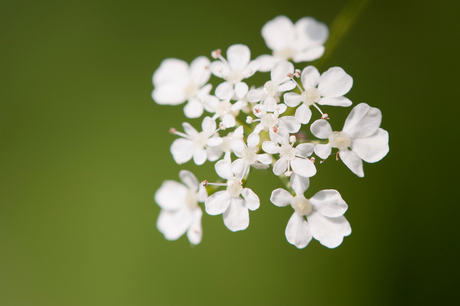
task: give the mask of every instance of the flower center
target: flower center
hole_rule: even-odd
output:
[[[296,156],[297,153],[297,149],[293,148],[292,145],[288,144],[284,145],[282,145],[280,149],[280,157],[284,159],[289,161],[293,160]]]
[[[191,99],[195,98],[199,90],[199,88],[196,84],[192,83],[189,83],[186,87],[184,91],[185,96],[187,100],[191,100]]]
[[[257,149],[257,147],[255,148],[250,148],[248,147],[244,149],[242,153],[242,157],[243,161],[247,164],[251,164],[255,163],[257,159],[257,155],[255,151],[255,149]]]
[[[296,213],[302,216],[306,216],[307,215],[311,212],[313,207],[312,206],[311,202],[302,195],[300,196],[295,196],[291,201],[291,205],[294,209]]]
[[[275,82],[271,81],[267,81],[264,86],[264,91],[270,96],[275,96],[278,91],[278,86]]]
[[[243,189],[242,185],[240,180],[236,178],[232,178],[227,181],[227,192],[233,197],[238,197],[241,193]]]
[[[209,137],[202,132],[201,132],[195,136],[193,140],[194,147],[197,149],[201,149],[205,147]]]
[[[295,51],[293,49],[289,48],[283,48],[285,49],[278,50],[273,52],[274,55],[280,57],[281,57],[287,60],[293,58],[295,54]]]
[[[191,190],[189,190],[186,197],[186,202],[189,208],[193,209],[197,207],[198,205],[198,198],[197,193]]]
[[[236,70],[230,70],[226,78],[227,81],[232,84],[236,84],[240,82],[244,77],[241,72],[242,71]]]
[[[336,147],[340,150],[346,150],[351,144],[351,140],[350,136],[346,133],[342,131],[343,132],[332,132],[329,137],[329,142],[332,147]]]
[[[270,129],[277,125],[278,121],[278,117],[271,113],[269,113],[264,115],[263,115],[261,119],[261,122],[265,129]]]
[[[314,103],[319,101],[321,97],[321,95],[318,89],[313,87],[311,88],[307,88],[301,95],[302,100],[305,104],[310,105],[311,105]]]
[[[218,104],[216,108],[216,113],[220,116],[218,117],[222,117],[226,114],[229,114],[231,111],[231,103],[229,102],[223,101],[219,103]]]

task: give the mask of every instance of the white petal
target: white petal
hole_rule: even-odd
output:
[[[193,143],[191,140],[187,139],[180,138],[175,140],[174,140],[170,148],[173,157],[177,164],[181,164],[189,161],[192,157],[194,152],[193,147]]]
[[[249,172],[249,165],[248,165],[241,159],[236,159],[231,165],[231,171],[236,174],[234,175],[239,178],[244,178]]]
[[[287,171],[288,167],[287,161],[284,159],[280,159],[274,164],[273,169],[274,174],[278,176],[283,173]]]
[[[216,76],[220,78],[223,78],[229,74],[230,68],[227,64],[219,60],[212,62],[210,66],[210,71]]]
[[[342,96],[349,92],[353,84],[353,80],[351,76],[346,73],[341,67],[332,67],[325,72],[321,75],[319,84],[318,89],[321,93],[322,96],[327,97],[337,97]]]
[[[249,148],[253,148],[257,146],[259,144],[260,138],[258,134],[255,134],[253,133],[249,135],[247,140],[248,146]]]
[[[231,164],[228,162],[223,160],[216,162],[215,167],[216,173],[221,177],[228,180],[229,179],[233,178],[233,173],[231,169]]]
[[[389,141],[389,137],[388,132],[380,128],[374,133],[374,134],[368,137],[362,138],[353,138],[352,141],[351,148],[360,158],[369,163],[373,163],[378,161],[382,159],[389,151],[389,147],[388,143]]]
[[[313,66],[308,66],[303,69],[303,70],[301,74],[301,81],[305,89],[315,87],[318,85],[320,78],[320,74],[317,69]]]
[[[269,111],[271,112],[275,111],[275,107],[277,106],[277,101],[272,97],[266,97],[263,102],[264,108],[265,111]]]
[[[244,188],[242,192],[242,195],[244,199],[246,207],[251,210],[253,211],[259,208],[260,206],[260,201],[258,196],[252,190],[248,188]]]
[[[233,86],[233,85],[227,82],[223,82],[217,86],[215,90],[215,94],[219,99],[224,100],[228,100],[232,98],[234,93]]]
[[[313,205],[315,210],[319,211],[323,216],[332,218],[342,216],[346,211],[348,207],[346,203],[342,198],[339,192],[335,190],[329,189],[331,190],[324,190],[320,191],[313,196],[310,201]]]
[[[218,145],[222,144],[223,140],[221,137],[217,137],[216,136],[212,137],[208,139],[206,144],[208,145],[206,146],[213,146],[211,147],[220,146]]]
[[[309,48],[295,54],[293,58],[293,61],[297,63],[307,61],[311,61],[315,60],[319,58],[324,54],[325,48],[324,46],[317,46],[315,47]]]
[[[225,114],[221,119],[222,119],[222,122],[225,127],[228,128],[234,127],[236,123],[235,118],[233,115],[229,114]]]
[[[297,120],[298,121],[303,124],[307,124],[310,120],[312,115],[309,105],[305,104],[302,104],[301,106],[297,108],[295,113],[295,117]]]
[[[329,248],[334,248],[340,245],[343,241],[343,237],[351,234],[351,228],[349,223],[344,216],[333,218],[325,217],[318,212],[313,210],[307,217],[311,232],[314,238],[318,240],[321,244]]]
[[[218,160],[222,154],[224,152],[217,146],[215,147],[208,147],[206,148],[206,152],[208,160],[212,162]]]
[[[314,151],[317,156],[324,160],[328,158],[331,154],[332,150],[332,146],[329,144],[318,144],[317,146],[316,144]]]
[[[266,154],[258,154],[257,156],[257,160],[262,163],[267,165],[272,163],[272,157],[270,155]]]
[[[286,128],[286,130],[290,133],[295,133],[299,131],[301,126],[301,124],[292,116],[286,116],[279,118],[279,126],[282,128]]]
[[[303,17],[296,22],[295,25],[299,43],[304,47],[310,46],[314,44],[324,44],[328,37],[329,33],[327,25],[321,22],[319,22],[315,19],[311,17]]]
[[[191,212],[188,207],[183,207],[185,208],[173,212],[165,210],[161,211],[157,221],[157,227],[160,232],[164,234],[165,238],[168,240],[175,240],[182,236],[190,226],[193,220]]]
[[[363,163],[362,161],[356,153],[350,150],[342,150],[338,152],[341,159],[348,168],[359,177],[364,177],[363,167]]]
[[[202,131],[206,134],[210,136],[213,134],[216,129],[216,125],[215,121],[211,118],[210,117],[206,117],[203,119],[202,126]]]
[[[182,184],[175,181],[169,180],[165,180],[155,194],[154,198],[156,203],[163,209],[168,210],[178,210],[186,205],[186,198],[188,193],[188,189]]]
[[[232,69],[244,69],[248,64],[250,60],[250,52],[249,48],[245,45],[240,44],[236,44],[231,46],[227,49],[227,60],[229,64]]]
[[[273,191],[271,195],[270,200],[273,204],[279,207],[283,207],[289,205],[290,205],[291,201],[293,197],[289,192],[284,189],[280,188],[278,188]]]
[[[313,162],[308,159],[295,158],[295,159],[291,161],[291,166],[293,171],[297,174],[301,176],[307,177],[311,177],[315,175],[316,173],[316,168],[313,163]]]
[[[210,64],[210,60],[206,57],[204,56],[200,56],[193,60],[190,65],[190,80],[194,83],[199,86],[203,86],[209,79],[211,74],[211,72],[209,68]]]
[[[352,105],[352,103],[348,98],[341,96],[339,97],[329,97],[321,98],[318,102],[318,104],[322,105],[326,105],[337,106],[347,107]]]
[[[163,105],[178,105],[186,101],[185,93],[182,89],[184,88],[179,85],[174,83],[167,83],[169,84],[159,85],[153,89],[152,96],[153,100],[158,104]]]
[[[287,109],[287,108],[286,104],[282,103],[281,103],[277,104],[277,105],[279,109],[278,110],[278,114],[280,114],[280,115],[284,113]]]
[[[205,97],[205,100],[204,107],[208,112],[215,113],[218,106],[221,101],[215,96],[214,96],[209,95]]]
[[[302,97],[298,94],[293,92],[289,92],[289,93],[284,94],[284,103],[291,107],[295,107],[299,105],[302,101]]]
[[[243,82],[240,82],[235,85],[235,93],[238,98],[241,99],[246,96],[246,95],[248,92],[248,86],[247,84]]]
[[[189,69],[188,64],[184,61],[177,59],[171,58],[163,60],[159,68],[154,72],[152,81],[155,87],[167,84],[172,84],[170,83],[186,85],[189,79]]]
[[[193,155],[193,159],[196,165],[203,165],[207,158],[207,154],[205,150],[203,149],[198,149],[194,151]]]
[[[310,127],[310,129],[313,135],[318,138],[323,139],[327,139],[330,135],[332,133],[332,129],[331,125],[327,121],[323,119],[319,119],[314,122],[313,123]]]
[[[188,123],[187,122],[183,122],[182,125],[186,134],[192,137],[193,137],[198,134],[198,131],[192,126]]]
[[[205,204],[205,208],[206,212],[210,215],[217,215],[222,213],[226,211],[231,201],[231,197],[229,193],[225,190],[223,191],[219,191],[213,194],[206,199]]]
[[[275,142],[271,141],[266,141],[262,143],[262,149],[266,152],[270,154],[276,154],[280,152],[280,148]]]
[[[231,202],[227,210],[224,212],[223,217],[224,223],[227,227],[229,229],[234,232],[246,229],[249,225],[249,215],[248,208],[244,204],[244,200],[239,197],[231,198]]]
[[[289,78],[286,76],[291,73],[291,74],[294,73],[294,66],[291,62],[285,61],[279,61],[272,70],[270,74],[271,76],[271,80],[277,84],[280,84],[286,82]]]
[[[382,116],[381,112],[378,108],[374,108],[365,103],[360,103],[352,109],[345,122],[343,129],[350,137],[367,137],[374,134],[377,130],[381,124]]]
[[[297,146],[296,149],[299,150],[300,154],[298,155],[305,157],[307,157],[311,155],[314,151],[314,145],[310,143],[302,143]]]
[[[198,191],[198,195],[197,197],[199,202],[205,202],[208,196],[206,188],[201,184],[200,183]]]
[[[203,113],[203,106],[201,102],[199,100],[195,99],[192,99],[188,101],[184,108],[184,113],[187,118],[199,118]]]
[[[294,172],[291,176],[290,182],[293,190],[295,191],[296,195],[303,195],[304,193],[308,188],[310,184],[310,181],[308,177],[304,177],[299,175],[295,173]]]
[[[311,240],[312,236],[310,230],[309,225],[303,217],[294,212],[288,222],[285,232],[286,237],[288,242],[294,245],[298,248],[305,248]]]
[[[295,88],[296,86],[296,85],[295,81],[291,80],[286,80],[288,81],[284,82],[278,86],[278,92],[283,92],[291,90]]]
[[[248,92],[247,97],[248,101],[252,103],[261,101],[264,96],[264,91],[261,89],[253,89]]]
[[[295,30],[294,25],[290,19],[285,16],[279,16],[265,23],[262,29],[262,36],[264,39],[267,46],[272,50],[280,50],[291,46],[295,36]]]
[[[181,170],[179,173],[179,176],[181,180],[190,190],[197,191],[199,186],[199,183],[197,179],[193,173],[189,171],[185,170]]]
[[[238,157],[242,157],[240,153],[244,150],[246,146],[243,140],[238,138],[237,139],[233,139],[233,137],[230,141],[230,146],[232,150]]]
[[[202,212],[201,208],[195,208],[192,213],[193,220],[191,225],[187,232],[187,236],[189,240],[192,244],[196,245],[200,243],[202,239],[202,228],[201,224]]]
[[[261,55],[255,59],[259,62],[260,66],[259,67],[259,71],[263,72],[267,72],[271,70],[276,64],[278,61],[282,60],[281,58],[270,55],[264,54],[266,55]]]

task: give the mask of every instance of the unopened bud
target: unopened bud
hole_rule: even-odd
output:
[[[251,124],[253,122],[253,118],[249,116],[247,116],[246,121],[246,123]]]
[[[211,55],[214,59],[218,59],[218,58],[221,54],[221,49],[218,49],[213,51],[212,50]]]
[[[295,77],[299,78],[301,74],[301,70],[297,69],[296,69],[294,74],[295,76]]]
[[[321,116],[321,120],[322,119],[328,120],[329,118],[328,114],[326,113],[325,113]]]
[[[291,143],[295,143],[296,141],[296,136],[292,135],[289,137],[289,142]]]

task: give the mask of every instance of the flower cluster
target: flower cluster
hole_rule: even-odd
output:
[[[185,103],[184,114],[189,120],[203,117],[200,131],[187,122],[182,123],[183,132],[171,127],[170,132],[178,137],[171,144],[170,151],[176,163],[183,164],[192,160],[197,165],[215,161],[215,171],[221,179],[213,184],[205,180],[200,184],[191,172],[183,170],[178,174],[183,184],[169,180],[165,181],[155,194],[155,200],[162,209],[157,222],[158,229],[169,240],[176,240],[185,233],[192,244],[200,243],[202,236],[201,220],[203,213],[198,203],[202,202],[208,215],[222,215],[225,226],[232,231],[245,230],[249,225],[249,212],[260,208],[259,196],[247,186],[250,171],[270,168],[274,175],[281,177],[285,186],[272,191],[270,201],[278,207],[291,206],[294,212],[287,224],[285,234],[288,242],[299,248],[305,248],[313,237],[326,247],[335,248],[351,233],[351,227],[344,215],[348,207],[338,191],[331,189],[321,190],[309,198],[304,195],[318,170],[319,165],[332,155],[341,160],[357,176],[364,177],[363,160],[372,163],[379,161],[389,152],[388,132],[380,128],[382,117],[380,110],[363,103],[356,105],[349,114],[341,131],[333,130],[329,122],[329,115],[321,109],[332,106],[349,107],[353,103],[345,96],[353,86],[353,79],[341,67],[332,67],[321,74],[315,66],[308,65],[301,70],[294,67],[300,62],[316,60],[323,55],[325,42],[329,35],[327,26],[310,17],[303,18],[294,23],[286,16],[279,16],[263,25],[262,35],[272,54],[251,59],[250,47],[240,44],[231,45],[223,55],[220,49],[211,53],[212,61],[204,56],[198,57],[189,64],[179,59],[165,59],[154,73],[152,98],[159,104],[174,105]],[[246,80],[258,72],[270,72],[269,79],[259,87],[248,86]],[[221,80],[212,95],[211,75]],[[308,128],[316,140],[310,140],[303,131]]]

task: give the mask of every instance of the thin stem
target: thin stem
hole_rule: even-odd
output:
[[[360,13],[361,13],[370,0],[350,0],[335,19],[332,24],[330,28],[330,36],[328,40],[325,45],[325,52],[323,56],[316,62],[316,67],[322,67],[329,57],[334,51],[337,46],[347,33],[355,22]]]

